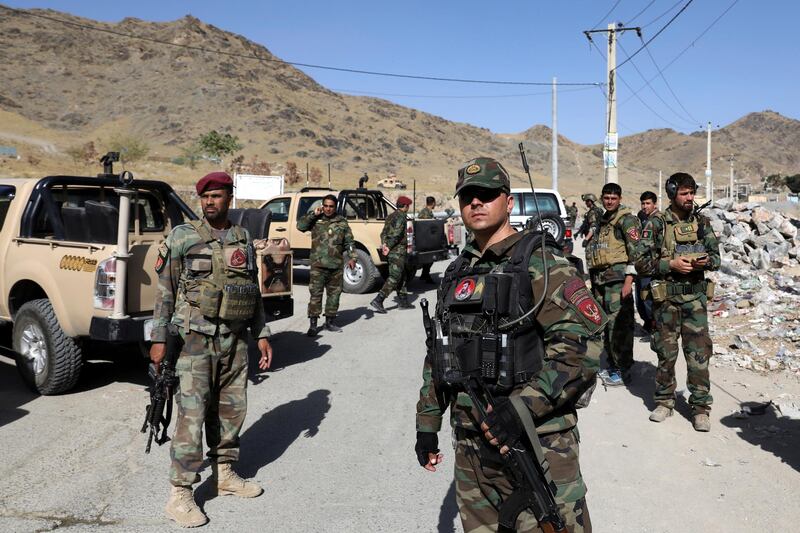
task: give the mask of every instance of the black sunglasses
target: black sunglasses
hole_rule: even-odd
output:
[[[458,193],[459,201],[466,204],[472,202],[473,199],[476,198],[485,203],[490,202],[496,199],[504,192],[502,188],[469,187],[463,190]]]

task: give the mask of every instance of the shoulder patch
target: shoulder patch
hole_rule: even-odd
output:
[[[163,270],[166,264],[166,261],[169,256],[169,249],[164,242],[159,248],[158,252],[158,256],[155,265],[155,269],[156,273],[160,274]]]
[[[648,227],[649,228],[647,228],[643,230],[641,238],[644,239],[650,239],[652,236],[652,229]]]
[[[631,240],[635,241],[639,241],[640,239],[640,235],[639,228],[635,226],[628,229],[627,234]]]
[[[563,294],[564,298],[586,318],[594,324],[599,326],[602,322],[602,314],[598,306],[589,293],[585,283],[582,279],[575,277],[568,281],[564,286]]]

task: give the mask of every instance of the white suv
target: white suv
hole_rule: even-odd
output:
[[[551,189],[535,188],[533,192],[528,188],[512,188],[511,193],[514,198],[514,207],[511,214],[511,225],[518,230],[524,229],[529,219],[537,216],[536,206],[534,202],[534,194],[539,211],[542,217],[542,227],[552,234],[558,242],[564,242],[565,252],[572,253],[572,228],[562,199],[558,191]]]

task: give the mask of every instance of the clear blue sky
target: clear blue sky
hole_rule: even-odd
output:
[[[263,45],[283,60],[378,71],[458,78],[549,82],[556,75],[560,82],[605,82],[605,60],[589,43],[581,31],[616,21],[643,26],[643,39],[648,40],[689,0],[651,0],[498,1],[456,0],[387,2],[372,0],[329,1],[198,1],[140,0],[132,2],[46,0],[1,2],[13,7],[45,7],[112,23],[130,16],[152,21],[170,21],[188,14]],[[645,50],[618,70],[619,131],[623,135],[663,126],[690,133],[709,120],[723,126],[750,112],[768,109],[799,119],[800,47],[797,43],[797,25],[800,20],[800,0],[739,0],[724,17],[663,73],[679,101],[659,77],[639,93],[642,103],[631,92],[645,85],[634,64],[648,80],[659,73]],[[522,131],[535,124],[550,124],[551,110],[549,87],[479,85],[386,78],[305,68],[306,73],[331,90],[356,94],[367,93],[447,118],[505,133]],[[600,90],[562,87],[559,96],[559,132],[580,143],[602,143],[605,127],[605,103]],[[734,0],[696,0],[647,48],[662,68],[694,41]],[[618,63],[642,45],[634,31],[621,35]],[[605,49],[601,34],[596,36],[599,48]]]

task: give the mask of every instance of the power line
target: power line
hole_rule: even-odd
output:
[[[630,25],[632,22],[640,16],[652,6],[655,1],[656,0],[651,0],[646,6],[630,19],[626,22],[623,24],[626,26]]]
[[[677,95],[664,75],[662,70],[659,66],[649,48],[646,48],[646,51],[652,62],[658,71],[658,73],[662,79],[664,83],[678,104],[681,108],[692,121],[693,124],[699,124],[699,121],[695,118],[692,115],[683,104]]]
[[[696,121],[688,120],[684,117],[679,114],[675,109],[666,102],[647,79],[636,64],[635,62],[631,61],[631,64],[642,79],[650,89],[655,96],[677,117],[685,122],[694,126],[698,123]],[[620,47],[625,55],[629,56],[628,52],[624,47],[621,42],[618,42],[619,47]]]
[[[640,27],[644,28],[648,27],[652,25],[674,10],[675,8],[683,2],[683,0],[677,0],[674,4],[660,15],[646,24],[645,24]]]
[[[592,26],[592,30],[596,29],[603,21],[607,19],[620,3],[621,1],[622,0],[617,0],[608,12],[600,18],[600,20]]]
[[[672,18],[647,41],[637,50],[624,61],[620,64],[615,67],[615,70],[619,69],[622,66],[629,61],[645,48],[656,38],[682,13],[683,13],[694,0],[689,0]]]
[[[702,31],[700,35],[691,42],[661,69],[662,72],[666,70],[688,51],[692,47],[721,19],[737,4],[739,0],[735,0]],[[622,103],[623,104],[627,102],[647,86],[643,85]],[[654,76],[647,81],[651,82],[658,76]]]
[[[179,48],[187,49],[195,51],[263,62],[286,64],[294,66],[357,74],[396,78],[459,83],[500,85],[533,86],[553,86],[552,82],[538,82],[468,79],[393,73],[367,70],[344,67],[336,67],[324,65],[289,61],[273,58],[269,58],[205,48],[205,47],[176,43],[155,38],[137,35],[61,19],[37,13],[32,13],[19,10],[0,5],[0,8],[20,15],[38,18],[70,26],[97,32]],[[556,86],[594,86],[598,83],[581,83],[557,82]]]
[[[442,99],[491,99],[508,98],[525,97],[545,95],[551,95],[553,91],[545,91],[532,93],[493,95],[432,95],[410,94],[385,93],[344,89],[332,89],[331,90],[340,93],[360,95],[417,98]],[[581,87],[560,90],[558,94],[591,90],[595,86]],[[602,87],[603,84],[597,84]]]

